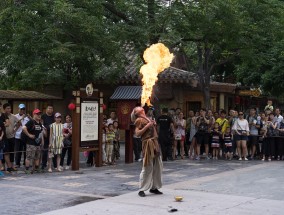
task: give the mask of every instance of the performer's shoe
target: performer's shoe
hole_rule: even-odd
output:
[[[157,189],[150,189],[150,191],[148,192],[155,194],[164,194],[162,192]]]
[[[145,197],[146,196],[144,191],[139,191],[138,195],[141,197]]]

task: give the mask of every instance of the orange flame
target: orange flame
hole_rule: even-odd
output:
[[[152,45],[144,51],[143,57],[146,63],[141,67],[140,72],[143,76],[142,81],[143,85],[142,88],[141,103],[143,106],[146,102],[148,104],[146,105],[151,105],[150,102],[150,98],[152,94],[153,87],[158,79],[158,74],[165,70],[165,69],[169,67],[174,57],[174,56],[165,45],[161,43],[157,43]]]

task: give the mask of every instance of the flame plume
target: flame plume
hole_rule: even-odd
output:
[[[157,43],[152,45],[144,51],[143,57],[146,64],[145,64],[141,67],[140,72],[143,76],[142,81],[143,86],[142,87],[141,103],[143,106],[146,102],[148,106],[149,104],[150,106],[150,100],[152,93],[153,87],[158,79],[158,74],[163,71],[170,66],[171,63],[174,57],[174,56],[165,45],[161,43]]]

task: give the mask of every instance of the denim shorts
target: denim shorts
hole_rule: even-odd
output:
[[[248,140],[248,136],[246,135],[237,135],[236,133],[235,138],[236,141],[241,141],[242,140],[247,141]]]

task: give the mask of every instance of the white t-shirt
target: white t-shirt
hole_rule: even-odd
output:
[[[283,116],[279,115],[278,117],[277,114],[274,118],[273,122],[277,122],[277,128],[279,128],[280,124],[283,120]]]
[[[21,120],[23,116],[22,117],[19,113],[15,115],[19,121],[20,119],[21,121],[21,125],[18,129],[15,134],[15,138],[18,139],[22,138],[21,137],[22,128],[30,119],[28,117],[24,117],[24,118],[25,119]]]
[[[238,119],[237,119],[234,124],[232,128],[232,130],[240,130],[249,132],[249,125],[247,120],[245,119],[242,120]]]
[[[118,119],[114,119],[110,118],[108,119],[107,120],[107,127],[109,124],[113,124],[114,121],[118,121]]]

